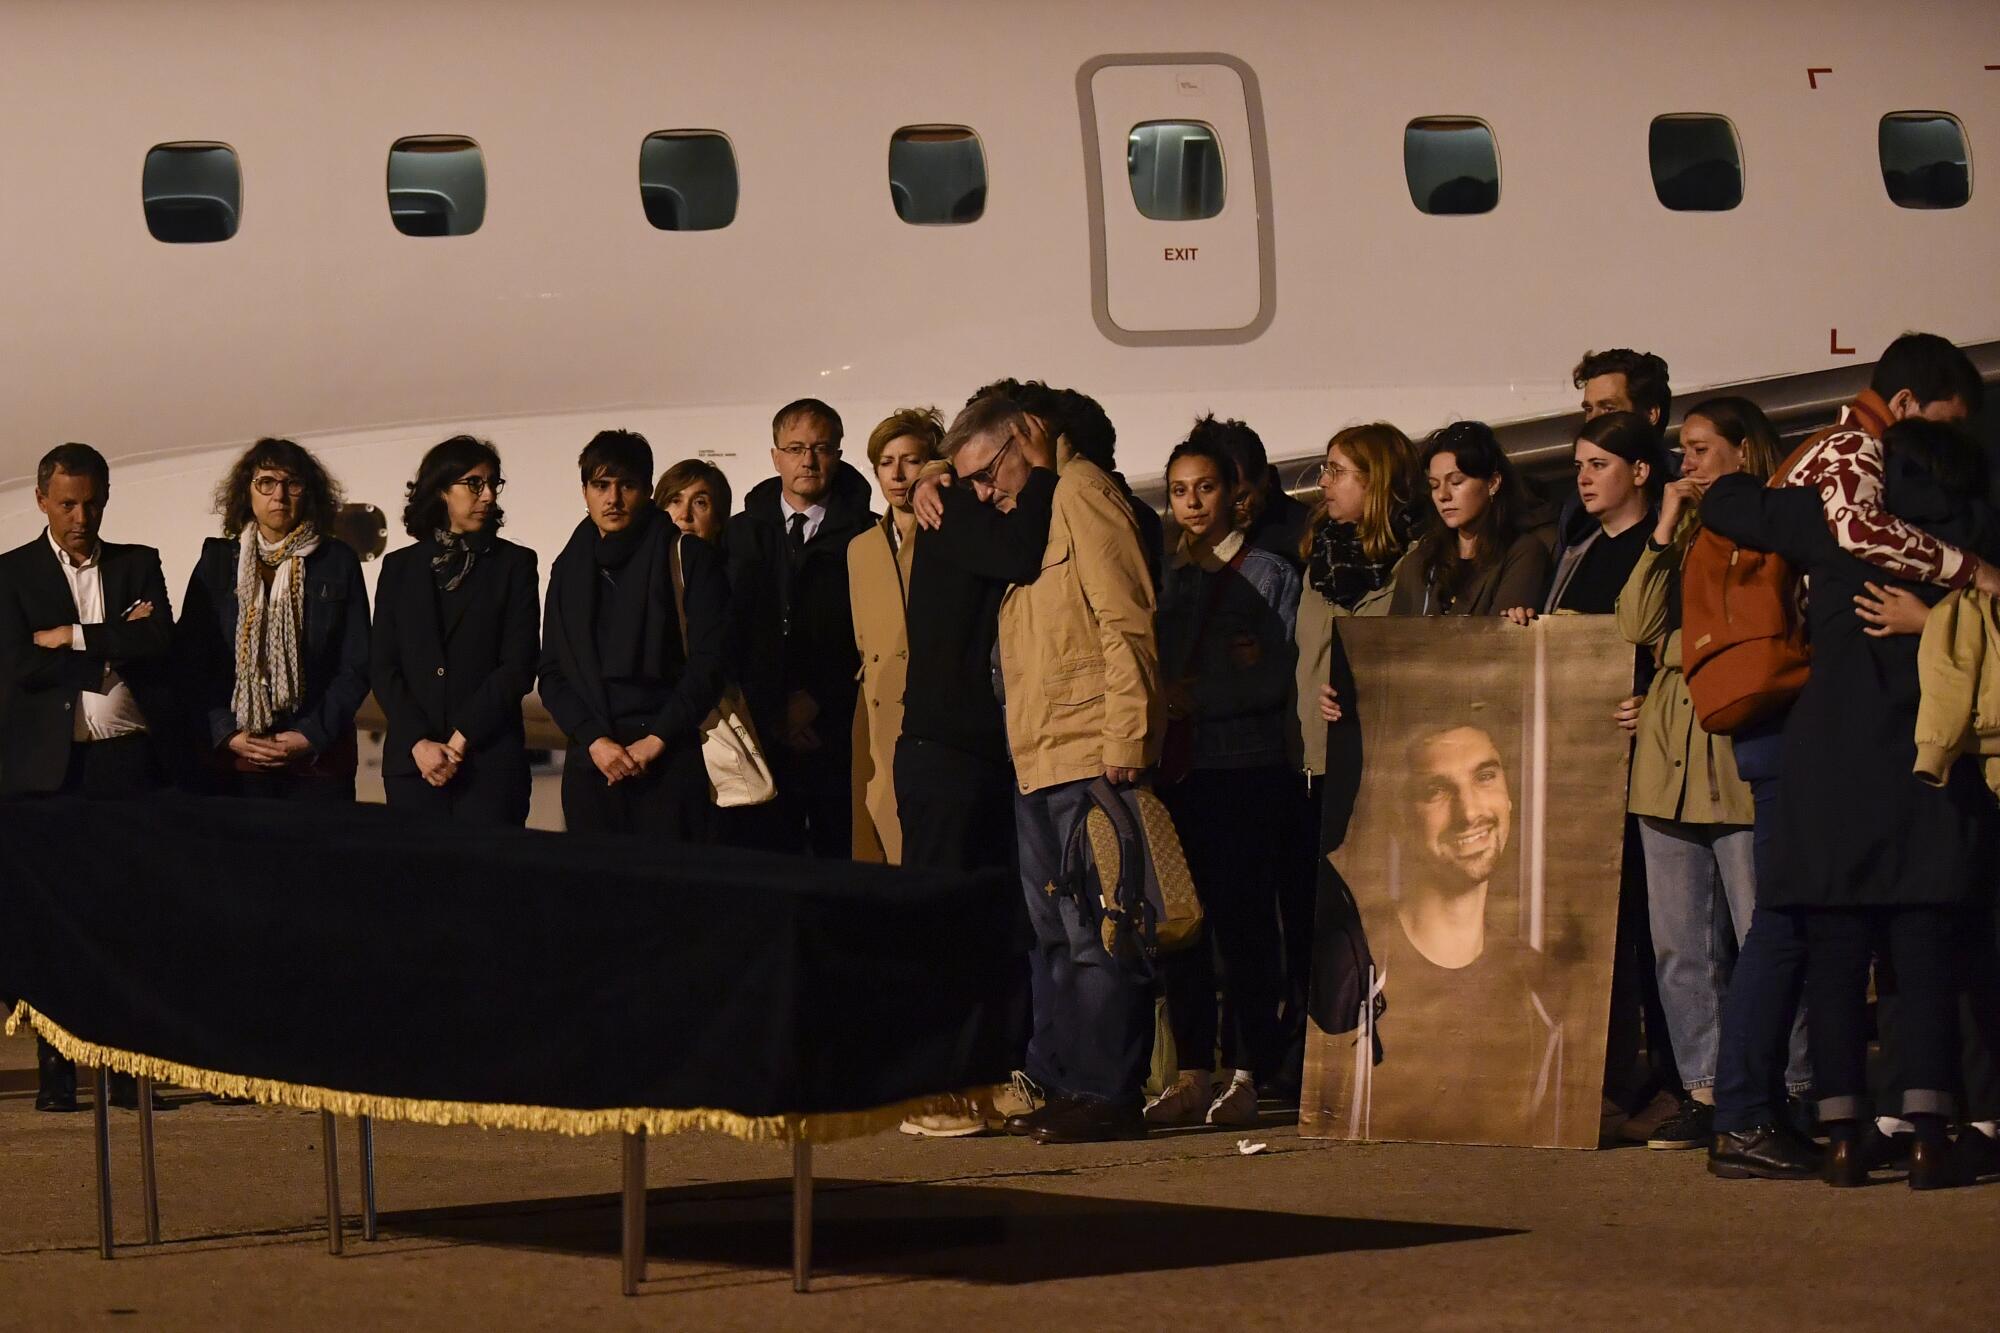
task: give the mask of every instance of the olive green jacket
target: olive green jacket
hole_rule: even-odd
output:
[[[1737,772],[1730,738],[1705,732],[1698,723],[1682,670],[1680,617],[1669,596],[1679,591],[1673,574],[1687,547],[1683,540],[1662,551],[1649,539],[1615,606],[1616,623],[1624,639],[1652,651],[1658,668],[1640,710],[1631,767],[1628,808],[1632,814],[1706,825],[1751,825],[1755,808],[1750,789]]]

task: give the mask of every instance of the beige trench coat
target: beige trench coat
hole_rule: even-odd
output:
[[[850,542],[847,561],[854,632],[861,663],[852,737],[854,812],[853,856],[857,860],[900,864],[902,843],[893,783],[893,756],[902,727],[908,660],[906,601],[914,548],[912,516],[891,512]],[[890,523],[897,522],[903,532],[892,556]]]

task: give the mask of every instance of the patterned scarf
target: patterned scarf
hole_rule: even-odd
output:
[[[437,587],[443,592],[455,592],[469,574],[479,556],[491,550],[492,538],[486,533],[462,533],[444,529],[434,530],[433,538],[440,550],[430,561]]]
[[[238,615],[235,642],[235,683],[230,704],[239,728],[254,735],[269,735],[278,719],[297,708],[302,692],[299,638],[305,615],[304,561],[319,545],[319,534],[311,523],[302,523],[277,544],[265,543],[254,524],[241,533],[237,585]],[[267,593],[261,572],[264,567],[275,571]]]
[[[1401,507],[1392,512],[1390,525],[1395,547],[1382,561],[1371,560],[1364,551],[1356,524],[1324,520],[1315,527],[1306,572],[1307,582],[1331,603],[1352,611],[1364,597],[1386,586],[1396,563],[1409,546],[1416,524],[1410,507]]]

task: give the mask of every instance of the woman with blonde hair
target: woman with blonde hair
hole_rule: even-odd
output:
[[[901,863],[902,846],[893,782],[894,754],[903,719],[903,698],[908,662],[908,640],[905,616],[916,529],[911,497],[921,467],[937,456],[945,428],[936,408],[906,408],[889,415],[870,432],[866,453],[887,506],[884,516],[850,543],[847,562],[855,641],[861,660],[861,683],[853,723],[854,859]]]
[[[1423,488],[1414,445],[1397,426],[1379,421],[1342,428],[1328,441],[1319,477],[1320,497],[1312,509],[1298,556],[1306,565],[1295,625],[1298,765],[1313,783],[1328,773],[1330,726],[1338,711],[1334,692],[1353,687],[1336,626],[1341,617],[1386,615],[1397,565],[1411,546],[1420,522]],[[1293,812],[1296,831],[1288,837],[1300,873],[1287,879],[1279,892],[1286,951],[1285,1033],[1287,1074],[1302,1058],[1311,961],[1316,878],[1326,863],[1318,856],[1329,833],[1338,841],[1359,780],[1358,728],[1349,727],[1335,765],[1338,781],[1300,790]]]
[[[1765,482],[1778,465],[1779,438],[1762,412],[1747,399],[1723,397],[1690,408],[1681,426],[1682,477],[1665,485],[1656,522],[1615,606],[1620,634],[1652,655],[1656,668],[1646,692],[1622,703],[1617,720],[1636,731],[1627,810],[1639,818],[1651,936],[1661,1001],[1684,1090],[1678,1111],[1650,1133],[1647,1146],[1660,1149],[1712,1149],[1717,1132],[1733,1136],[1724,1171],[1799,1177],[1818,1169],[1819,1151],[1786,1120],[1785,1093],[1803,1094],[1810,1082],[1803,1027],[1790,1015],[1789,1072],[1753,1090],[1745,1123],[1733,1121],[1729,1095],[1718,1126],[1714,1107],[1723,1081],[1720,1043],[1728,976],[1750,930],[1756,900],[1755,803],[1752,788],[1739,769],[1734,738],[1705,732],[1695,716],[1682,667],[1683,566],[1699,528],[1700,499],[1719,477],[1741,473]]]
[[[1305,565],[1305,591],[1300,600],[1297,621],[1297,692],[1303,741],[1302,767],[1313,776],[1324,774],[1329,680],[1338,617],[1387,615],[1397,566],[1413,543],[1420,521],[1420,473],[1415,446],[1400,429],[1384,421],[1343,428],[1329,440],[1319,478],[1320,498],[1312,510],[1300,556]]]

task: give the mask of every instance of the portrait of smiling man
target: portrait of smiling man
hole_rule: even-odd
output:
[[[1354,707],[1336,725],[1357,727],[1364,771],[1343,842],[1329,854],[1330,866],[1351,897],[1322,904],[1302,1117],[1309,1137],[1583,1147],[1595,1145],[1616,919],[1627,755],[1602,710],[1630,680],[1630,658],[1607,616],[1541,617],[1527,629],[1502,621],[1357,617],[1341,630],[1354,671]],[[1371,1003],[1356,1000],[1364,976],[1374,989]]]

